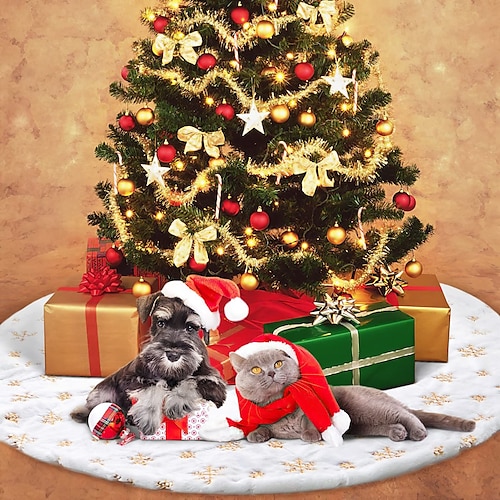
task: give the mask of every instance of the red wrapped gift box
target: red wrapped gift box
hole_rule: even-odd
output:
[[[257,336],[263,333],[264,324],[308,315],[315,307],[313,303],[314,299],[304,294],[290,295],[274,292],[269,292],[261,290],[249,291],[241,290],[241,297],[249,306],[249,314],[246,319],[237,323],[232,323],[223,317],[217,331],[211,333],[211,342],[208,348],[211,363],[222,375],[228,383],[234,383],[235,373],[229,360],[229,353],[236,350],[243,345],[251,341]],[[223,311],[223,303],[219,309]]]

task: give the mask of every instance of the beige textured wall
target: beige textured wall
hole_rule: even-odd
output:
[[[110,167],[94,158],[93,148],[105,138],[107,126],[121,106],[108,96],[107,89],[131,55],[131,41],[147,33],[138,20],[141,7],[155,3],[142,0],[111,0],[104,2],[78,2],[74,0],[9,2],[3,0],[0,16],[1,147],[0,164],[1,207],[0,270],[1,297],[0,320],[35,299],[61,286],[77,282],[84,270],[85,243],[94,230],[86,225],[86,213],[101,206],[92,189],[96,182],[111,176]],[[440,0],[386,0],[378,2],[356,0],[356,16],[348,23],[354,39],[368,38],[380,52],[384,82],[393,95],[394,142],[400,146],[408,163],[416,163],[423,173],[413,192],[417,199],[416,215],[435,226],[437,234],[416,254],[427,272],[436,273],[441,281],[470,292],[500,311],[500,301],[493,286],[499,274],[498,251],[500,244],[497,171],[498,81],[497,49],[499,45],[497,22],[499,7],[495,0],[466,0],[459,2]]]

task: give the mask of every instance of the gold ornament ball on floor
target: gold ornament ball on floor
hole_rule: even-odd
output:
[[[316,117],[312,111],[308,110],[301,113],[299,115],[297,119],[297,122],[301,125],[305,127],[311,127],[315,125],[316,121]]]
[[[150,294],[152,290],[151,285],[146,281],[145,281],[143,277],[140,277],[138,281],[134,283],[132,288],[132,292],[135,297],[138,297]]]
[[[240,281],[240,285],[242,289],[248,291],[252,291],[257,289],[259,285],[259,280],[251,273],[243,273],[241,276]]]
[[[345,241],[346,237],[346,233],[345,229],[341,227],[336,224],[332,227],[328,229],[327,234],[327,238],[329,242],[335,245],[339,245],[343,243]]]
[[[379,135],[383,136],[387,136],[391,135],[394,129],[392,122],[386,119],[382,119],[377,122],[376,126],[376,130]]]
[[[135,183],[131,179],[125,178],[124,179],[120,179],[117,184],[117,189],[119,194],[123,196],[129,196],[133,194],[135,190]]]
[[[414,259],[410,260],[405,266],[405,271],[408,276],[412,278],[416,278],[421,275],[423,271],[423,267],[421,263],[418,261]]]
[[[256,33],[259,38],[264,39],[268,39],[274,36],[275,32],[274,24],[271,21],[267,20],[263,20],[259,21],[256,27]]]
[[[284,123],[289,119],[290,113],[290,112],[288,108],[285,104],[281,104],[274,106],[270,111],[270,116],[272,120],[276,123],[280,123],[278,124]]]
[[[154,113],[152,109],[148,107],[144,107],[140,109],[139,109],[136,114],[136,121],[140,124],[144,126],[148,126],[152,124],[155,118],[155,117]]]
[[[296,247],[299,241],[299,239],[298,234],[293,231],[290,230],[286,231],[282,234],[281,239],[283,243],[287,248],[291,249]]]

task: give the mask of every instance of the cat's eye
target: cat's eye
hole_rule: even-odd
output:
[[[274,363],[274,368],[276,368],[277,369],[282,367],[284,363],[282,360],[279,360]]]
[[[255,366],[251,368],[251,372],[254,374],[260,374],[262,372],[262,368],[258,367],[259,366]]]

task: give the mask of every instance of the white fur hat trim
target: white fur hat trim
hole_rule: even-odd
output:
[[[244,358],[262,351],[270,349],[276,349],[284,351],[287,354],[298,364],[298,359],[295,351],[292,346],[284,342],[276,341],[267,341],[263,342],[253,342],[246,344],[239,348],[234,352]]]
[[[220,323],[220,316],[219,311],[211,311],[204,300],[200,295],[190,288],[182,281],[177,280],[167,282],[163,287],[162,290],[163,295],[170,298],[178,298],[182,300],[186,306],[190,308],[200,316],[203,325],[205,329],[210,330],[217,328]]]

